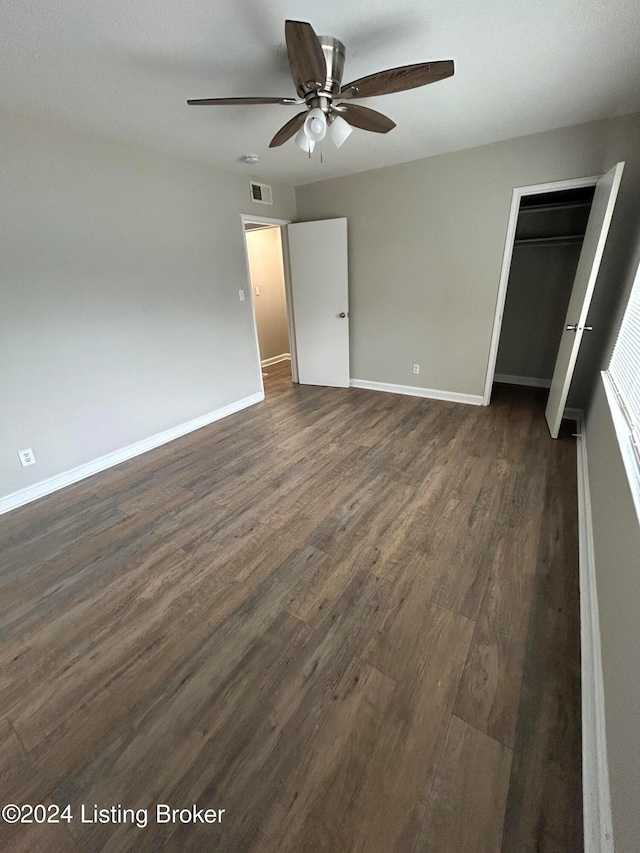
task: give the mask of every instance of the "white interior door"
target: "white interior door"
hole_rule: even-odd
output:
[[[597,183],[565,321],[565,329],[560,343],[545,414],[551,436],[557,439],[580,346],[608,232],[624,166],[622,161],[604,175]]]
[[[298,381],[303,384],[343,387],[349,387],[349,324],[347,246],[347,218],[290,224],[287,228],[288,236],[292,295],[298,370]]]

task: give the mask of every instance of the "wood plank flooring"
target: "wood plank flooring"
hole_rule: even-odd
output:
[[[555,443],[547,436],[541,392],[497,385],[491,407],[480,408],[358,390],[293,386],[286,363],[268,368],[267,401],[0,518],[0,798],[3,802],[71,805],[71,823],[0,825],[0,849],[15,851],[211,851],[225,853],[569,853],[582,850],[577,533],[575,445],[568,428]],[[155,803],[226,809],[220,824],[156,824]],[[147,823],[81,823],[81,807],[149,809]]]

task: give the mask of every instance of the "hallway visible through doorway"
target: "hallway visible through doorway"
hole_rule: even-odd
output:
[[[289,332],[289,315],[287,302],[281,227],[254,223],[244,223],[248,263],[263,380],[267,377],[276,365],[284,364],[291,382],[291,348]],[[278,375],[284,372],[280,370]]]

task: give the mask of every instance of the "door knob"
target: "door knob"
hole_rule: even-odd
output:
[[[587,325],[589,326],[585,326],[584,329],[586,331],[591,331],[593,330],[593,326]]]
[[[346,318],[347,314],[344,312],[340,312],[338,316],[341,318]]]
[[[578,329],[578,325],[576,324],[572,325],[568,325],[566,326],[566,330],[571,331],[577,331]]]

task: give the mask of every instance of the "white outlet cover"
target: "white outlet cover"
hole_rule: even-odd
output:
[[[245,297],[244,290],[240,289],[242,290],[239,290],[239,297],[240,301],[245,301]]]
[[[419,364],[414,364],[413,367],[413,374],[418,376],[420,368]]]
[[[36,463],[35,457],[31,448],[26,448],[28,449],[19,450],[18,453],[22,466],[25,467],[32,465]]]

